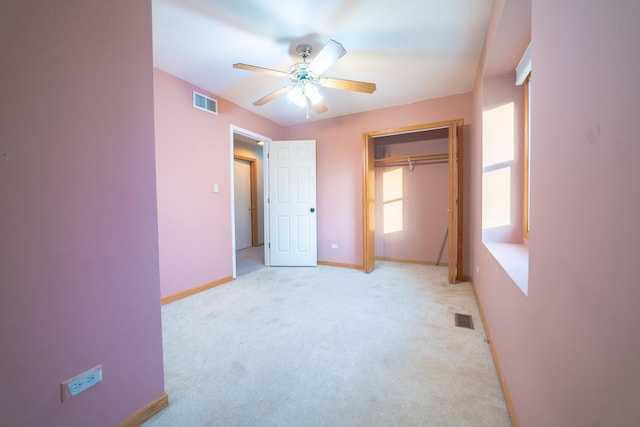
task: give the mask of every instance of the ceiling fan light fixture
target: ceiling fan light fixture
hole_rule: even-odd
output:
[[[304,82],[297,85],[291,90],[289,91],[288,96],[289,100],[294,103],[297,107],[303,108],[307,106],[307,98],[314,106],[318,103],[323,99],[321,94],[319,90],[316,85],[310,82]]]
[[[305,89],[304,91],[306,95],[309,99],[314,105],[321,101],[322,100],[322,96],[319,91],[316,85],[315,85],[311,83],[306,83],[304,87]]]
[[[289,100],[299,107],[302,108],[306,106],[306,97],[304,93],[303,94],[303,89],[298,85],[297,84],[290,92],[289,90],[288,96]]]

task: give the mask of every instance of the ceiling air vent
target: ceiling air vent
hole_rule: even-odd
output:
[[[217,115],[217,101],[193,90],[193,106],[204,111]]]

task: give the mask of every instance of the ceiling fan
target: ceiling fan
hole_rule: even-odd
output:
[[[376,89],[376,84],[372,83],[323,77],[321,75],[347,52],[342,45],[334,40],[330,40],[315,57],[311,62],[307,62],[312,53],[312,47],[308,44],[299,44],[296,49],[303,61],[292,65],[287,72],[240,63],[233,64],[234,68],[263,73],[279,77],[287,77],[291,83],[255,101],[253,105],[258,106],[263,105],[276,98],[287,93],[291,100],[300,107],[307,107],[307,117],[310,103],[318,115],[328,111],[320,93],[318,86],[336,89],[354,91],[366,93],[373,93]]]

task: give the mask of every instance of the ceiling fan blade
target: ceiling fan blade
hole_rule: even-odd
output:
[[[342,45],[334,40],[331,39],[315,57],[309,65],[309,69],[318,75],[322,74],[325,71],[346,53],[346,51]]]
[[[253,101],[253,105],[258,106],[259,106],[263,105],[272,100],[290,91],[293,87],[292,85],[289,85],[276,90],[269,94],[254,102]]]
[[[261,67],[240,63],[237,63],[232,66],[237,69],[241,69],[249,71],[259,72],[271,75],[278,77],[289,77],[290,75],[289,73],[277,70]]]
[[[372,83],[340,79],[328,78],[320,78],[319,82],[321,86],[336,89],[354,91],[366,93],[373,93],[376,89],[376,84]]]
[[[328,111],[328,109],[326,105],[322,99],[321,99],[314,103],[313,106],[316,113],[316,114],[320,114],[324,113]]]

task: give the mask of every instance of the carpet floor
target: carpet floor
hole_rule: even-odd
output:
[[[147,427],[162,426],[510,426],[510,420],[470,283],[447,284],[447,268],[379,261],[372,273],[326,266],[304,268],[272,267],[249,272],[226,284],[162,306],[165,386],[170,406],[145,423]],[[455,313],[472,315],[475,329],[455,327]]]
[[[261,269],[265,267],[264,256],[264,246],[259,246],[255,247],[250,247],[236,251],[236,276],[241,276],[254,271]]]

